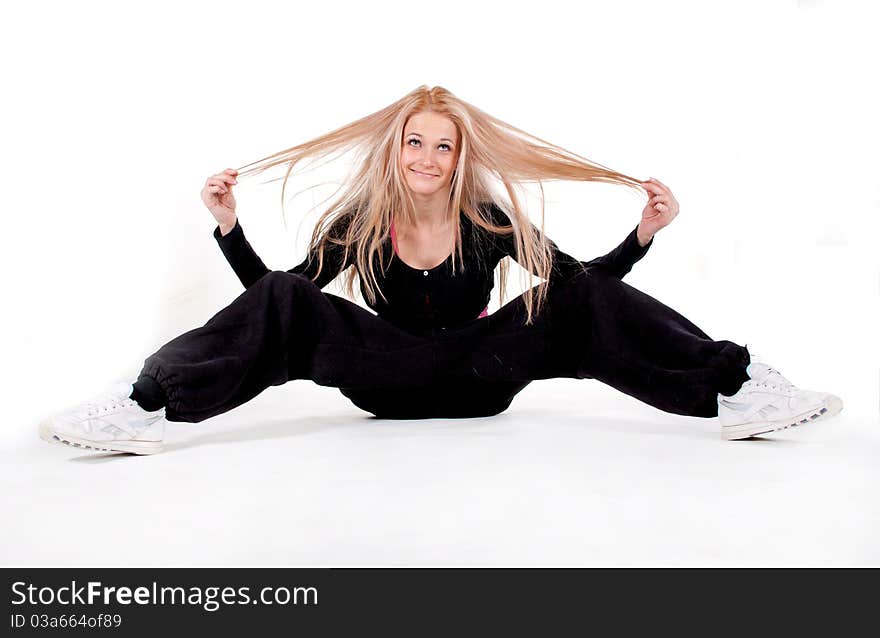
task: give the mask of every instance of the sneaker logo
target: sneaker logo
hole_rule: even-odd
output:
[[[720,401],[720,404],[729,409],[741,412],[747,411],[749,407],[753,406],[755,404],[752,402],[738,402],[730,401],[725,399]]]
[[[742,414],[742,418],[749,419],[761,410],[765,405],[756,404],[754,401],[746,402],[737,402],[725,400],[721,400],[718,405]]]
[[[777,406],[771,404],[766,406],[765,406],[758,411],[759,414],[766,419],[771,418],[774,413],[778,413],[780,410]]]

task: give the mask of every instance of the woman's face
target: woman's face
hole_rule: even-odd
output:
[[[449,187],[459,154],[459,141],[457,127],[448,117],[428,111],[411,115],[405,126],[400,159],[408,186],[415,193],[423,195],[431,195]]]

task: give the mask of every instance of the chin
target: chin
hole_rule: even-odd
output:
[[[411,192],[423,195],[431,195],[440,191],[443,189],[443,185],[436,185],[414,184],[412,182],[408,182],[408,185]]]
[[[423,195],[427,196],[432,195],[439,191],[441,189],[434,189],[414,188],[410,188],[411,192],[415,194]]]

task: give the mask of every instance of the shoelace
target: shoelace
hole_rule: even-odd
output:
[[[794,389],[795,386],[777,370],[771,367],[769,367],[761,380],[753,383],[756,386],[779,390],[789,390]]]
[[[126,397],[121,397],[109,394],[106,394],[86,402],[84,406],[87,416],[95,416],[115,410],[117,408],[124,407],[133,400]]]

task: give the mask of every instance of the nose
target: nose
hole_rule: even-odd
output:
[[[420,151],[420,155],[419,157],[420,161],[425,168],[432,168],[436,166],[433,156],[433,151],[429,148],[421,148]]]

